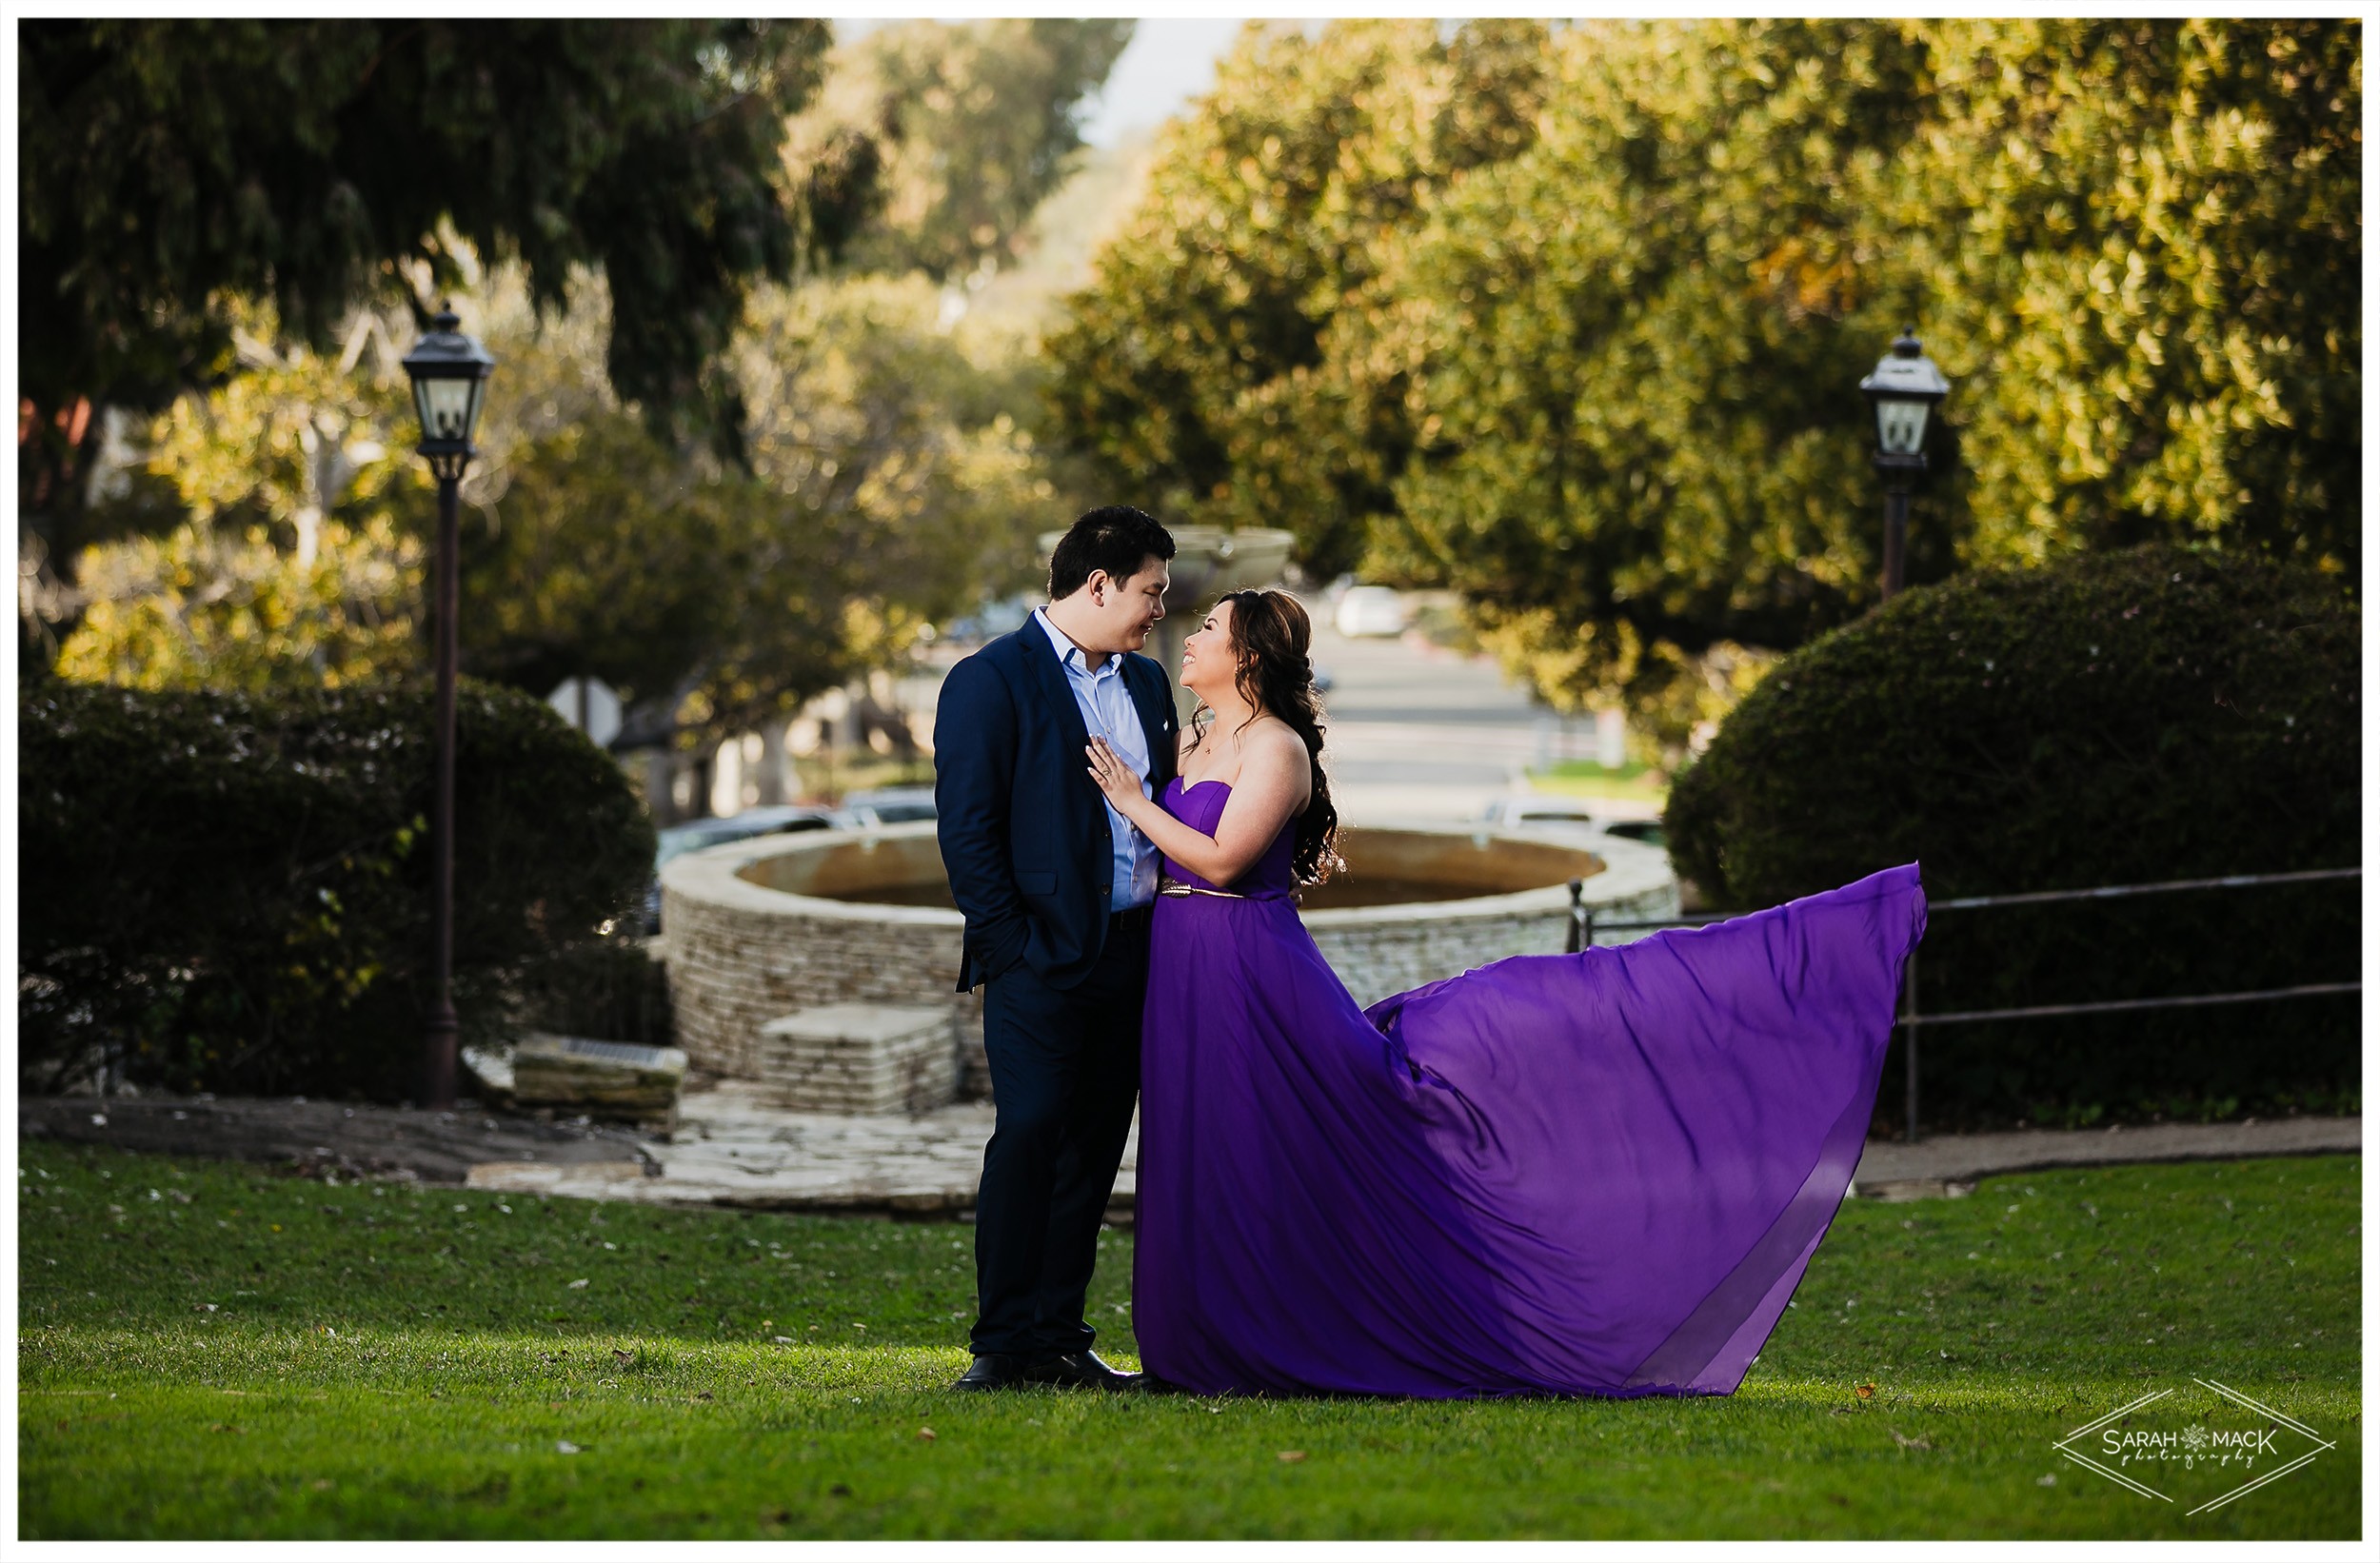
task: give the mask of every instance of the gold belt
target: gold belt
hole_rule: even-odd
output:
[[[1200,895],[1226,899],[1246,900],[1250,898],[1244,894],[1217,889],[1196,886],[1166,879],[1160,879],[1159,893],[1163,896],[1181,897]]]

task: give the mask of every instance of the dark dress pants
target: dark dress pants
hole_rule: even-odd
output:
[[[977,1210],[978,1317],[970,1335],[975,1355],[1072,1352],[1090,1347],[1096,1333],[1083,1317],[1100,1229],[1130,1129],[1139,1088],[1142,1007],[1146,988],[1148,926],[1144,916],[1134,928],[1111,929],[1098,965],[1078,986],[1060,991],[1021,962],[985,984],[985,1041],[996,1111],[995,1131],[986,1150]]]

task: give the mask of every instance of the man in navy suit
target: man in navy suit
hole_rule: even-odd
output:
[[[1099,1232],[1136,1108],[1150,916],[1159,879],[1156,848],[1108,803],[1089,775],[1087,746],[1096,733],[1138,772],[1152,798],[1174,777],[1178,753],[1172,680],[1157,661],[1136,654],[1162,614],[1174,541],[1151,516],[1116,505],[1083,514],[1051,554],[1048,605],[953,667],[941,689],[935,732],[940,847],[955,901],[966,919],[959,990],[984,985],[985,1041],[997,1115],[980,1185],[976,1228],[979,1314],[971,1332],[972,1365],[955,1387],[970,1391],[1029,1382],[1136,1390],[1141,1375],[1116,1372],[1090,1350],[1096,1333],[1083,1317]]]

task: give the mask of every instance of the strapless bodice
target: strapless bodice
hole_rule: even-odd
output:
[[[1162,861],[1165,879],[1198,888],[1223,889],[1248,896],[1286,896],[1293,890],[1293,869],[1297,820],[1293,817],[1262,856],[1240,878],[1224,886],[1218,886],[1167,857]],[[1232,791],[1227,782],[1211,779],[1185,786],[1178,776],[1170,782],[1160,802],[1167,812],[1192,828],[1211,837]]]

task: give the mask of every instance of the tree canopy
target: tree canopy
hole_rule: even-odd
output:
[[[2360,30],[2351,21],[1957,21],[1601,22],[1563,27],[1537,45],[1511,31],[1359,23],[1245,43],[1197,116],[1164,145],[1145,206],[1109,250],[1054,346],[1060,427],[1121,477],[1171,484],[1202,520],[1290,525],[1309,564],[1459,589],[1481,638],[1557,705],[1624,702],[1671,745],[1725,706],[1776,654],[1874,605],[1879,532],[1868,411],[1854,386],[1907,322],[1954,382],[1913,520],[1912,579],[2159,538],[2354,567],[2360,524]]]
[[[424,307],[463,280],[459,247],[485,257],[516,256],[540,303],[558,306],[572,267],[598,267],[639,308],[614,326],[606,367],[624,398],[682,408],[737,321],[747,279],[788,272],[796,229],[777,184],[785,120],[813,91],[828,35],[823,22],[107,20],[30,20],[20,28],[20,361],[25,393],[45,409],[72,399],[154,406],[227,368],[229,299],[268,297],[291,332],[319,343],[362,296],[406,289]]]
[[[1531,141],[1545,82],[1545,29],[1532,22],[1472,21],[1443,39],[1434,21],[1339,22],[1313,39],[1295,30],[1251,27],[1220,66],[1213,93],[1162,141],[1143,204],[1100,257],[1095,284],[1071,302],[1071,320],[1049,339],[1058,434],[1168,511],[1196,510],[1202,523],[1292,527],[1305,567],[1327,575],[1353,564],[1362,551],[1364,520],[1389,504],[1384,483],[1400,466],[1411,437],[1390,378],[1365,373],[1371,322],[1399,307],[1378,276],[1389,240],[1461,171],[1511,156]]]
[[[747,413],[749,468],[663,443],[610,392],[600,366],[608,299],[598,282],[583,282],[565,315],[540,320],[517,273],[499,274],[467,301],[506,376],[464,486],[461,647],[465,671],[544,694],[566,677],[596,676],[682,720],[686,740],[730,735],[907,649],[923,627],[1023,577],[1033,531],[1058,500],[1030,435],[1006,409],[1034,400],[1016,345],[971,329],[939,330],[939,292],[923,279],[857,278],[756,290],[723,366]],[[132,537],[86,551],[81,585],[89,607],[59,655],[62,674],[148,688],[285,688],[346,683],[425,666],[421,585],[431,506],[422,467],[401,448],[410,415],[393,353],[360,353],[341,363],[290,344],[270,363],[169,409],[151,429],[141,482],[164,486],[188,519],[162,538]]]
[[[1018,227],[1074,151],[1082,70],[1105,71],[1127,29],[1116,23],[984,23],[951,29],[918,23],[863,40],[923,70],[941,46],[954,58],[931,74],[958,94],[942,118],[912,117],[878,169],[819,154],[799,127],[786,134],[777,182],[810,191],[795,275],[741,288],[732,328],[702,370],[705,396],[735,411],[736,455],[640,415],[615,371],[624,297],[600,263],[540,276],[524,256],[487,255],[457,231],[440,237],[465,319],[501,362],[463,493],[463,668],[542,694],[568,676],[600,676],[686,745],[731,735],[906,650],[927,627],[1025,578],[1033,533],[1063,509],[1035,431],[1039,372],[1020,337],[985,321],[951,319],[917,248],[982,193],[968,168],[1005,157],[1026,169],[999,195],[1001,223]],[[314,686],[419,670],[426,663],[421,584],[430,504],[397,352],[413,329],[403,294],[377,307],[369,287],[323,341],[284,318],[270,292],[218,296],[214,323],[228,338],[227,372],[133,425],[126,492],[102,504],[95,526],[153,531],[81,551],[82,623],[66,637],[59,666],[70,676],[152,688]],[[977,123],[1027,109],[1039,142],[978,145]],[[875,55],[848,48],[832,58],[871,94],[882,89]],[[901,227],[902,203],[935,168],[947,177]]]
[[[1030,216],[1071,170],[1081,146],[1079,119],[1133,35],[1132,20],[1036,18],[949,24],[917,20],[879,29],[834,51],[823,91],[794,122],[785,156],[812,183],[828,183],[851,194],[834,215],[835,258],[845,269],[897,274],[921,270],[938,283],[976,280],[1013,259],[1024,244]]]
[[[829,36],[823,21],[111,19],[27,21],[19,27],[19,373],[26,408],[19,451],[20,573],[32,577],[19,633],[36,663],[73,615],[75,564],[100,535],[87,503],[112,410],[150,412],[238,375],[254,359],[233,341],[241,312],[265,304],[291,341],[322,348],[356,307],[404,303],[422,326],[443,294],[469,285],[476,260],[514,259],[541,307],[559,307],[575,272],[595,269],[636,302],[608,333],[607,378],[657,430],[735,453],[742,414],[716,366],[752,279],[789,275],[802,229],[780,158],[787,116],[813,93]]]

